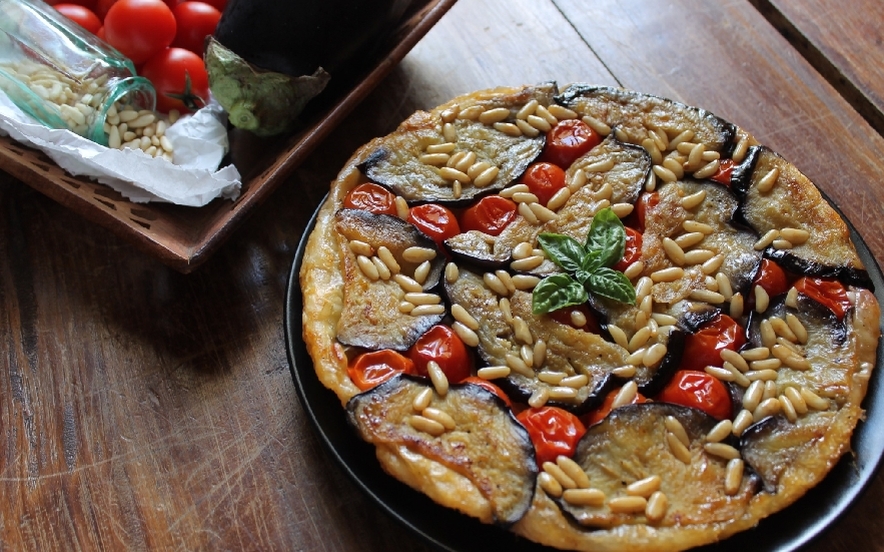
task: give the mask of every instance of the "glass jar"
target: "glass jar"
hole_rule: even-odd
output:
[[[20,109],[49,128],[67,129],[105,146],[109,138],[105,130],[105,119],[124,105],[130,105],[137,110],[154,110],[156,94],[151,82],[137,75],[133,64],[119,52],[69,20],[40,0],[0,0],[0,87]]]

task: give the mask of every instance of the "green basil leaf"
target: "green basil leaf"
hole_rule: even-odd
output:
[[[628,304],[635,304],[636,299],[635,290],[628,278],[622,273],[607,267],[602,267],[593,273],[590,277],[587,284],[589,291],[597,295]]]
[[[581,304],[588,300],[588,295],[586,289],[567,274],[559,273],[547,277],[540,281],[533,291],[532,298],[532,310],[534,314],[545,314],[564,307]]]
[[[585,248],[592,251],[599,251],[600,266],[611,267],[623,258],[625,247],[626,235],[623,223],[610,207],[597,212],[593,218],[589,232],[587,236]]]
[[[601,251],[591,250],[586,252],[586,253],[581,260],[580,266],[580,270],[590,273],[604,266]],[[585,279],[578,278],[581,283],[585,283]]]
[[[552,233],[543,233],[538,236],[538,242],[548,257],[559,266],[568,272],[572,273],[577,271],[581,267],[581,263],[586,251],[578,241],[568,236]]]

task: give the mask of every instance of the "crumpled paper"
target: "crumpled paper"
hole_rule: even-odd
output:
[[[166,202],[184,206],[201,207],[218,197],[234,200],[238,198],[241,187],[241,176],[233,164],[217,169],[229,146],[226,128],[226,112],[214,101],[192,115],[183,117],[167,129],[166,134],[173,143],[175,164],[161,158],[154,158],[138,150],[118,150],[99,145],[68,130],[50,129],[37,123],[22,111],[4,94],[0,91],[0,135],[8,135],[19,142],[41,150],[63,169],[72,175],[89,177],[116,190],[132,202]]]

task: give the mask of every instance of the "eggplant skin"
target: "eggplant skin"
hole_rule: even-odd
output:
[[[376,44],[394,29],[394,25],[408,8],[412,0],[302,0],[283,2],[264,0],[229,0],[214,33],[215,39],[251,64],[265,71],[271,71],[294,76],[312,75],[320,66],[335,79],[341,69],[348,69],[371,52]]]
[[[444,397],[435,392],[429,406],[450,416],[454,426],[435,436],[415,428],[410,419],[428,411],[415,412],[414,399],[427,389],[433,389],[428,379],[403,374],[389,380],[371,390],[353,397],[347,404],[348,420],[364,440],[376,445],[384,468],[403,476],[403,480],[447,506],[458,509],[483,521],[508,526],[519,520],[529,508],[533,498],[537,472],[534,448],[527,431],[516,419],[509,408],[496,395],[479,385],[468,383],[451,385]],[[446,474],[435,468],[426,481],[417,472],[402,472],[406,464],[413,466],[417,455],[447,469]],[[469,506],[478,502],[483,505],[471,511]],[[482,496],[477,502],[475,493]]]

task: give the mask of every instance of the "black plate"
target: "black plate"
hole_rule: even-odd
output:
[[[486,552],[490,550],[506,550],[514,552],[537,552],[555,550],[523,539],[502,529],[481,523],[450,509],[442,507],[383,472],[375,458],[374,447],[360,440],[346,421],[345,413],[336,396],[319,382],[302,338],[302,297],[298,277],[307,239],[315,223],[315,212],[298,247],[289,277],[284,314],[284,330],[290,367],[301,403],[324,445],[355,484],[384,510],[429,544],[441,550],[453,552]],[[872,377],[864,405],[867,410],[866,422],[860,422],[853,436],[853,454],[846,454],[822,482],[794,504],[762,521],[756,528],[742,532],[720,543],[695,549],[707,552],[742,552],[746,550],[778,552],[795,551],[820,535],[851,507],[877,472],[884,450],[884,433],[873,429],[884,424],[884,401],[880,374]],[[884,280],[879,266],[854,227],[850,225],[851,235],[859,254],[871,277],[878,302],[884,307]],[[875,373],[884,367],[884,351],[878,346]]]

